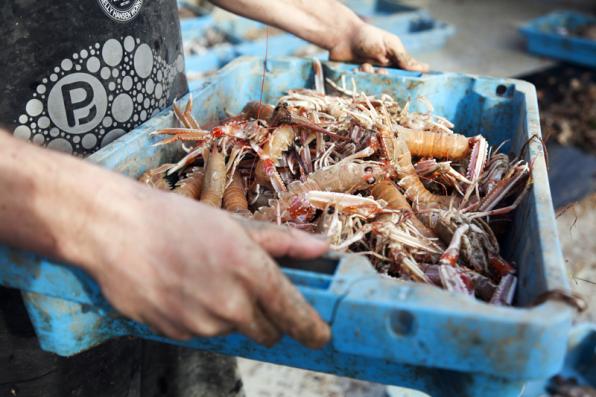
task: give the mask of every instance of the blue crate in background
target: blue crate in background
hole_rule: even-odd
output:
[[[236,56],[233,44],[217,44],[200,54],[185,54],[185,67],[190,90],[199,88],[204,83],[205,79],[211,73],[216,71],[230,61]],[[218,29],[211,15],[208,15],[200,17],[181,20],[181,29],[183,44],[185,48],[189,42],[197,38],[203,37],[208,29]]]
[[[181,21],[183,43],[187,43],[195,38],[204,36],[209,28],[225,34],[230,43],[216,45],[200,54],[185,55],[186,70],[191,90],[199,88],[204,82],[207,76],[238,56],[264,56],[266,49],[270,57],[287,56],[327,59],[329,53],[293,35],[270,28],[268,40],[265,33],[266,25],[252,20],[235,16],[216,21],[210,15]],[[409,52],[418,53],[435,50],[443,47],[456,30],[452,26],[434,19],[425,11],[402,6],[400,13],[395,13],[399,4],[386,0],[379,0],[368,4],[388,13],[379,12],[366,20],[370,23],[400,36]]]
[[[177,0],[178,9],[186,9],[198,16],[202,16],[207,15],[211,12],[210,8],[201,7],[196,5],[191,2],[183,0]]]
[[[526,37],[528,50],[533,53],[566,61],[580,64],[592,67],[596,67],[596,41],[566,33],[572,32],[579,27],[591,24],[596,24],[596,16],[589,15],[573,11],[557,11],[530,21],[519,30]]]
[[[71,355],[115,337],[131,335],[193,348],[423,390],[435,397],[456,396],[508,397],[518,396],[526,380],[547,378],[559,371],[563,363],[574,310],[560,301],[552,300],[536,305],[532,304],[546,292],[556,290],[569,291],[569,284],[560,248],[542,146],[533,136],[541,136],[535,88],[524,81],[445,73],[424,74],[392,70],[386,75],[353,72],[355,65],[324,62],[325,77],[337,82],[354,78],[359,89],[375,95],[386,93],[403,100],[424,95],[433,105],[436,113],[453,121],[456,131],[469,135],[483,134],[493,145],[506,141],[503,151],[518,153],[529,140],[524,158],[532,164],[533,186],[514,214],[512,225],[503,245],[503,256],[519,265],[519,287],[515,299],[517,307],[500,307],[433,287],[379,276],[363,256],[351,255],[342,257],[330,273],[285,269],[285,273],[332,328],[333,340],[323,350],[308,350],[287,337],[272,349],[261,347],[239,334],[213,338],[198,338],[185,342],[173,341],[153,333],[145,326],[118,316],[102,296],[97,284],[81,270],[9,248],[0,247],[0,284],[23,290],[26,305],[43,349],[63,355]],[[268,59],[262,94],[263,58],[245,57],[230,63],[192,94],[195,105],[192,112],[201,124],[209,124],[241,110],[246,102],[259,99],[273,103],[290,88],[313,88],[314,78],[311,61],[294,58]],[[168,109],[90,157],[89,161],[134,178],[146,170],[181,155],[182,151],[177,145],[152,146],[159,139],[148,132],[172,125],[175,119]],[[411,110],[424,110],[423,106],[414,101]]]
[[[424,11],[396,14],[389,16],[383,16],[372,18],[370,23],[378,27],[386,30],[399,36],[408,51],[414,53],[420,53],[433,51],[444,47],[450,37],[455,34],[455,28],[447,23],[436,20]]]
[[[326,58],[328,54],[326,50],[317,47],[293,35],[285,33],[270,35],[268,39],[263,38],[258,40],[249,41],[245,41],[235,46],[235,51],[238,56],[265,56],[265,51],[270,57],[289,56],[302,56],[307,54],[309,48],[313,50],[308,53],[308,57],[316,57],[322,59]],[[264,29],[266,26],[262,24],[258,24],[259,28]]]
[[[434,19],[425,11],[419,10],[384,16],[376,16],[368,19],[369,23],[398,35],[408,50],[413,53],[418,53],[436,50],[443,47],[455,31],[454,27]],[[273,57],[280,56],[304,56],[325,59],[327,55],[327,51],[319,49],[319,51],[307,42],[295,36],[288,34],[270,35],[268,42],[268,54]],[[261,39],[250,42],[242,42],[234,47],[238,56],[265,56],[265,39]],[[247,21],[240,18],[230,21],[228,28],[231,34],[241,39],[244,31],[251,25],[253,30],[258,27],[262,29],[264,25],[251,21]]]
[[[190,18],[181,20],[180,23],[183,40],[192,38],[201,35],[204,30],[213,24],[213,18],[209,15],[194,18]]]

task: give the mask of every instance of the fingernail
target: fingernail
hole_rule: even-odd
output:
[[[313,349],[318,349],[322,348],[330,342],[331,336],[331,329],[325,322],[324,326],[320,326],[316,333],[317,333],[317,336],[307,341],[306,346]]]

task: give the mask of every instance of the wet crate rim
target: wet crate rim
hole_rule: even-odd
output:
[[[340,352],[362,357],[374,357],[387,360],[393,359],[408,365],[418,365],[487,373],[513,379],[521,379],[527,377],[538,377],[556,372],[558,366],[557,355],[563,356],[565,343],[564,339],[571,322],[571,309],[563,304],[551,301],[530,309],[520,308],[506,308],[490,306],[483,302],[472,300],[433,287],[409,283],[398,284],[395,280],[385,280],[376,274],[358,274],[358,278],[350,278],[349,268],[354,266],[353,260],[346,257],[340,266],[339,277],[334,281],[342,281],[344,290],[339,299],[333,303],[331,312],[325,300],[324,290],[307,286],[301,287],[317,309],[327,311],[324,315],[333,320],[334,331],[350,332],[351,309],[360,314],[367,313],[367,304],[370,297],[363,292],[372,293],[387,310],[413,310],[416,315],[438,315],[449,317],[455,323],[461,321],[467,326],[457,330],[463,332],[489,325],[505,333],[509,326],[520,325],[526,334],[544,338],[553,343],[550,361],[545,365],[538,356],[533,358],[533,363],[538,364],[536,368],[519,367],[519,362],[511,368],[500,367],[497,371],[491,365],[497,358],[486,361],[487,368],[478,367],[469,362],[458,366],[446,365],[450,361],[431,362],[403,357],[378,356],[378,345],[354,345],[354,334],[349,341],[334,340],[333,348]],[[143,149],[147,151],[146,156],[153,156],[158,153],[156,148],[147,148],[148,133],[166,118],[171,119],[171,111],[165,111],[135,131],[124,136],[89,159],[110,168],[118,168],[118,152],[124,147],[131,151]],[[212,349],[223,353],[239,355],[301,367],[300,362],[292,362],[290,358],[282,358],[266,350],[262,350],[239,337],[234,337],[231,342],[201,340],[189,343],[188,346]],[[526,118],[528,133],[540,133],[535,93],[531,84],[512,79],[496,79],[500,81],[513,84],[526,95],[529,102],[526,107],[528,114]],[[66,292],[64,288],[53,292],[54,296],[63,296],[69,292],[71,299],[86,305],[96,303],[98,290],[81,280],[76,271],[74,276],[79,285]],[[208,91],[215,81],[225,81],[234,70],[246,64],[259,69],[263,63],[257,58],[247,57],[235,61],[221,70],[214,80],[191,94],[197,96]],[[550,273],[557,273],[562,263],[555,229],[545,240],[552,252],[545,260]],[[48,285],[28,285],[23,283],[22,274],[7,276],[0,273],[0,281],[37,292],[52,294]],[[465,75],[433,73],[419,77],[414,73],[404,73],[397,71],[394,78],[401,81],[412,81]],[[532,143],[529,155],[536,156],[535,169],[540,175],[538,179],[542,180],[547,176],[540,145]],[[531,190],[540,206],[551,205],[547,182]],[[271,66],[304,67],[307,61],[288,58],[267,61]],[[551,274],[548,281],[553,281],[547,288],[569,289],[564,274]],[[134,325],[120,326],[119,332],[126,334],[126,330],[133,329],[139,335],[154,339],[158,337]],[[325,67],[349,69],[354,67],[327,62]],[[380,311],[376,314],[382,322],[390,321],[383,316],[388,315],[388,311]],[[315,367],[311,361],[307,366],[320,370],[331,370],[326,368]],[[68,273],[67,277],[73,277],[73,273],[52,267],[51,271],[59,270]],[[6,262],[8,255],[1,255],[0,263]],[[351,280],[352,284],[347,291],[345,284]],[[304,356],[300,358],[300,354],[308,354],[301,351],[297,360],[306,360]],[[363,291],[356,291],[355,281]],[[382,285],[381,291],[370,291]],[[550,213],[554,222],[554,214],[551,206]],[[512,339],[509,343],[515,346],[516,340]],[[331,288],[339,288],[338,284],[332,284]],[[510,357],[501,357],[505,362]],[[481,337],[472,332],[471,336]],[[391,342],[385,338],[380,341]],[[287,272],[292,278],[292,271]]]

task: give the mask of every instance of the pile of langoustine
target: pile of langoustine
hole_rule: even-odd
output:
[[[315,90],[303,89],[291,90],[274,106],[250,101],[239,115],[228,117],[213,128],[202,128],[191,114],[191,99],[183,109],[174,104],[174,112],[181,127],[162,129],[151,134],[167,136],[156,145],[181,143],[187,154],[176,164],[166,164],[145,173],[140,180],[154,187],[175,192],[252,219],[279,223],[326,235],[335,250],[367,255],[381,274],[434,285],[469,295],[496,304],[511,305],[517,280],[515,267],[502,258],[491,222],[511,212],[528,189],[530,169],[527,163],[490,148],[482,136],[468,137],[453,133],[451,122],[428,111],[424,113],[410,112],[408,103],[402,106],[389,95],[375,97],[328,82],[335,95],[327,95],[320,79]]]

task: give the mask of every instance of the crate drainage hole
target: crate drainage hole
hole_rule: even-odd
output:
[[[410,312],[406,311],[399,310],[391,313],[390,315],[389,322],[391,330],[398,336],[406,336],[412,334],[414,330],[414,326],[415,318]]]
[[[506,86],[501,84],[496,87],[496,94],[499,96],[503,96],[507,92],[507,88]]]

